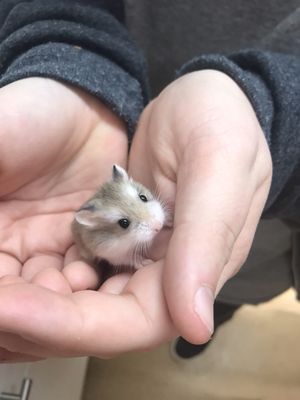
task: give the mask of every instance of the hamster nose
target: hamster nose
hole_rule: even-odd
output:
[[[150,225],[152,225],[152,229],[157,233],[162,229],[163,225],[160,221],[152,221],[154,222]]]

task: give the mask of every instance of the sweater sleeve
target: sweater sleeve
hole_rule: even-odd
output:
[[[48,77],[74,85],[97,97],[107,105],[119,116],[125,121],[130,135],[132,135],[139,115],[147,101],[147,85],[144,60],[121,23],[122,17],[122,2],[118,0],[108,1],[79,0],[75,1],[65,0],[54,0],[50,2],[45,0],[22,1],[18,0],[2,0],[0,8],[0,87],[20,79],[33,76]]]
[[[235,80],[248,97],[253,106],[266,137],[271,153],[273,164],[273,177],[270,191],[263,215],[265,217],[276,217],[300,221],[300,58],[297,54],[293,55],[250,49],[229,56],[219,55],[203,55],[192,60],[183,66],[178,73],[181,75],[188,72],[204,69],[215,69],[225,73]]]

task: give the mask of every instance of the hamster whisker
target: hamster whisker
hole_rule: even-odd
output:
[[[162,198],[161,192],[159,188],[157,182],[154,190],[153,193],[153,194],[156,199],[161,203],[164,203],[164,200]]]
[[[132,257],[134,265],[138,265],[141,261],[143,258],[142,251],[143,253],[143,251],[139,242],[134,249],[133,253],[133,257]]]
[[[153,193],[154,197],[156,197],[159,201],[160,199],[160,191],[157,183],[155,183],[155,187],[153,191]]]
[[[168,223],[169,224],[173,218],[174,210],[174,202],[170,201],[172,200],[164,199],[162,197],[161,192],[158,187],[158,184],[156,184],[154,191],[153,191],[155,199],[160,202],[161,205],[166,215]]]
[[[132,258],[134,265],[137,265],[141,263],[143,259],[145,259],[148,252],[149,247],[149,243],[142,242],[138,242],[135,247],[133,251]]]

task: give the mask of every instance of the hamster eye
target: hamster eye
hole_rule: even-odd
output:
[[[121,218],[118,222],[118,223],[123,229],[127,229],[129,227],[130,223],[130,221],[128,219],[124,218],[122,220]]]
[[[142,194],[140,194],[139,197],[143,202],[147,202],[148,200],[146,196]]]

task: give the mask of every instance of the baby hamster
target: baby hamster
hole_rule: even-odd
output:
[[[160,201],[154,197],[152,193],[141,184],[129,177],[124,169],[117,165],[113,165],[112,179],[102,185],[92,198],[85,202],[75,215],[72,225],[73,236],[82,257],[91,263],[103,259],[115,266],[127,266],[138,268],[142,265],[141,263],[146,257],[147,250],[155,236],[162,228],[166,220],[166,215],[164,207]]]

